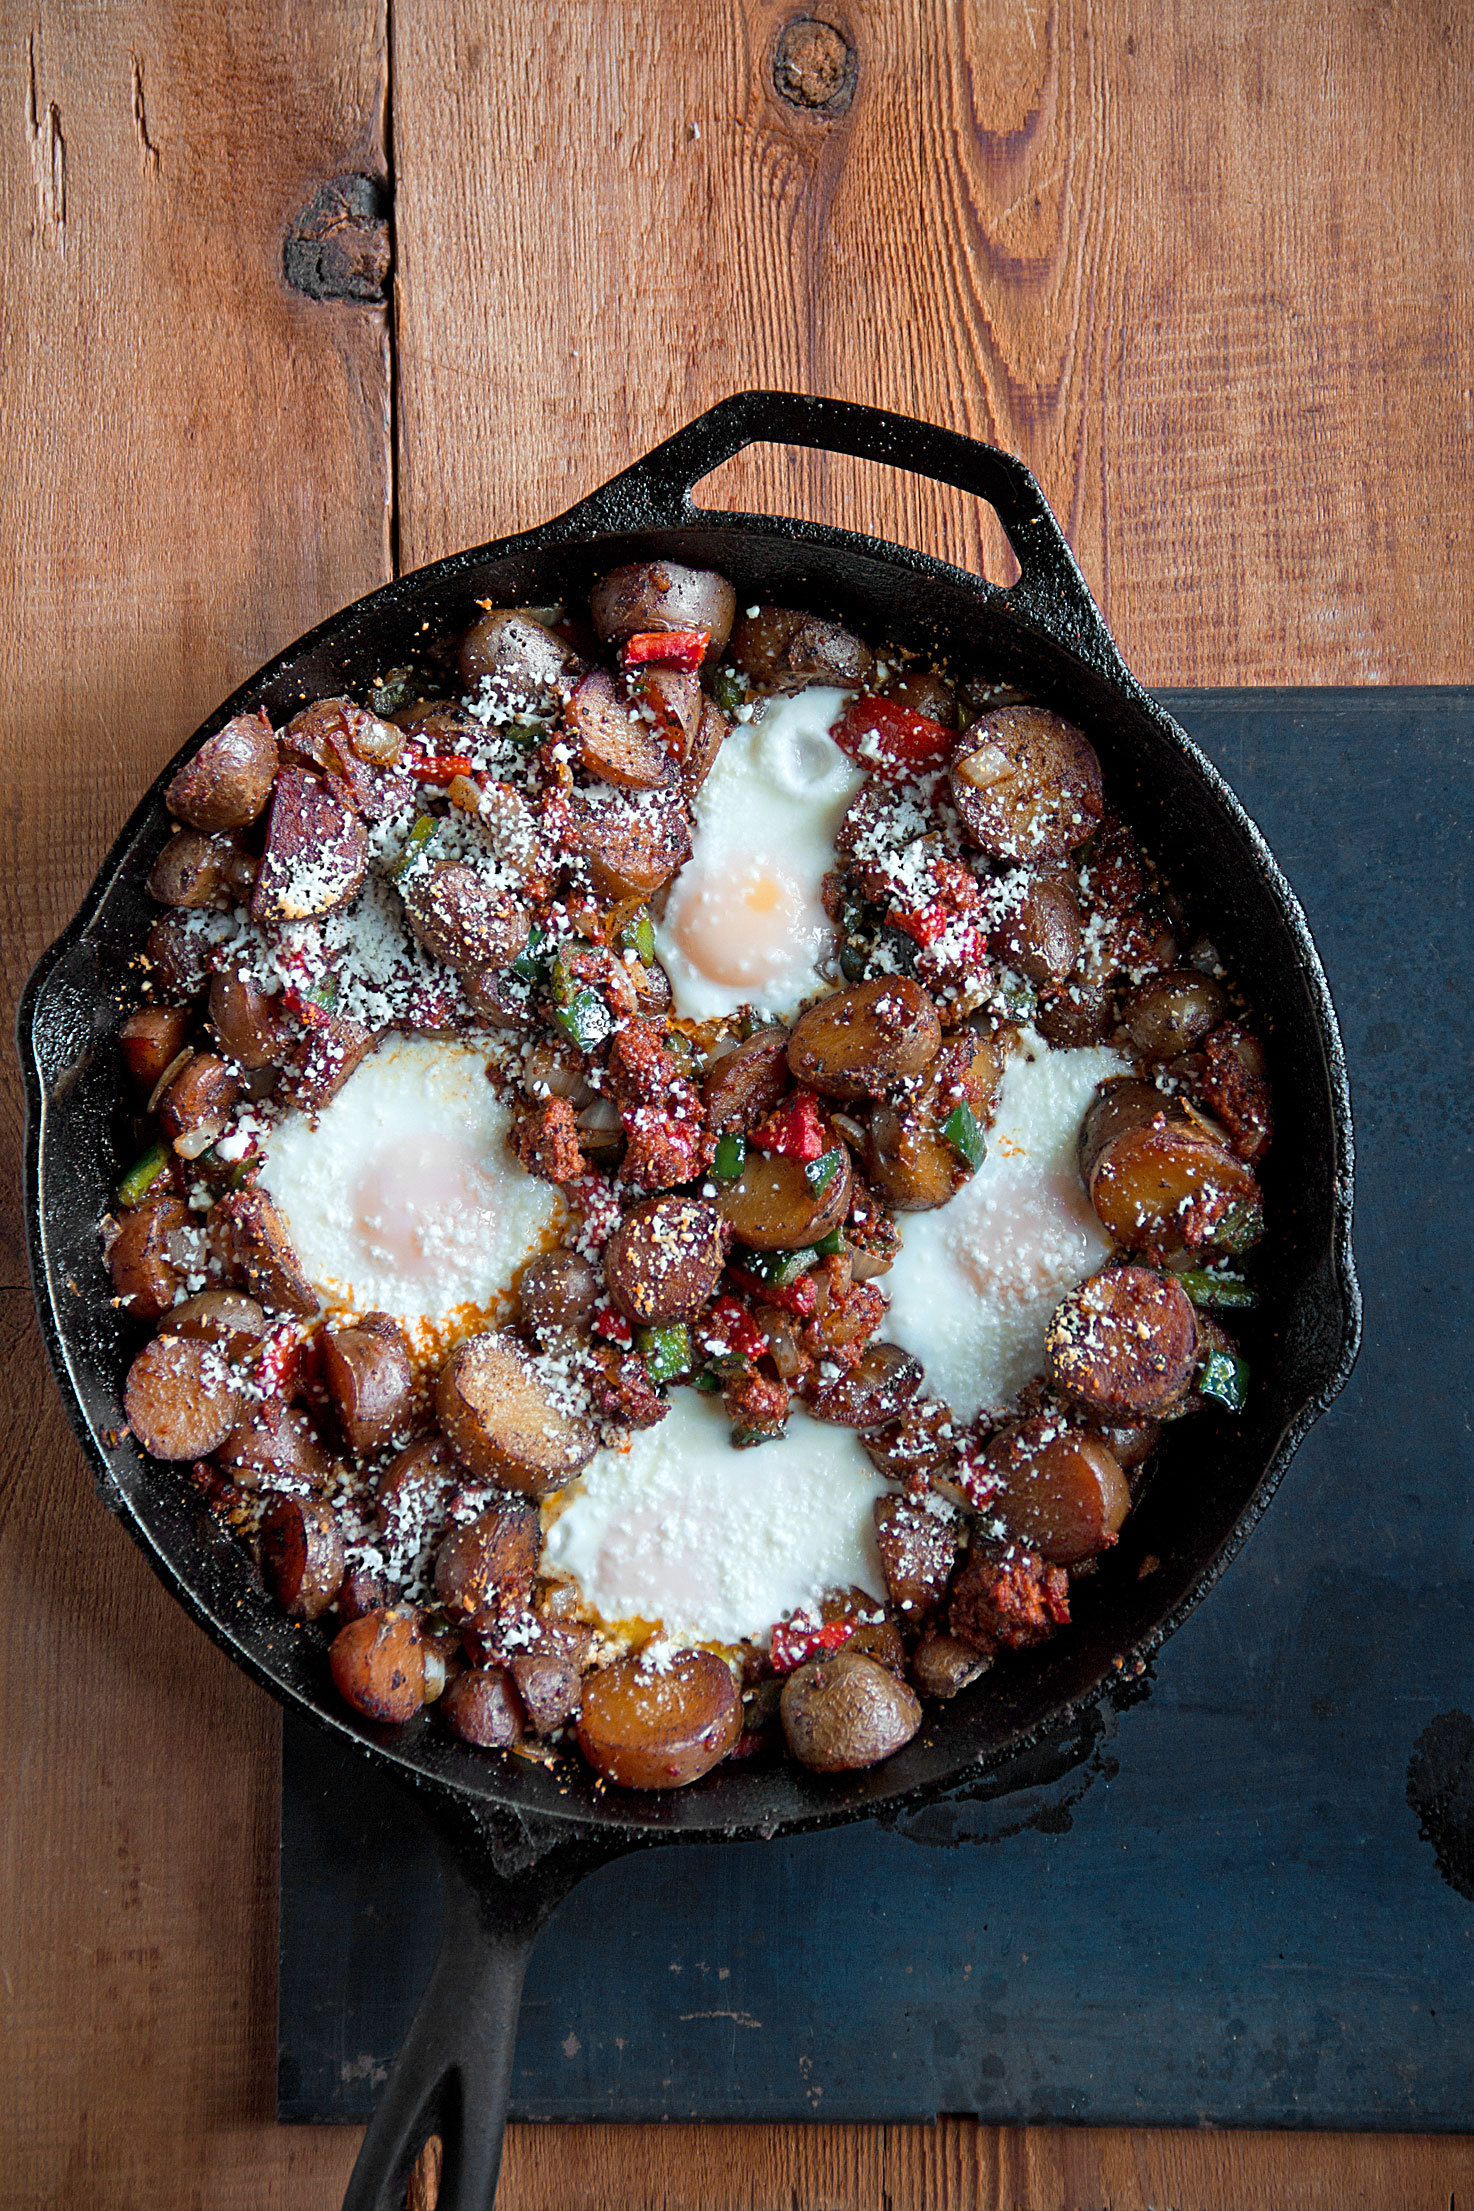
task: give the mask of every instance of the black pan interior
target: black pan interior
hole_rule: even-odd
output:
[[[113,1029],[130,998],[128,963],[154,912],[142,883],[168,829],[158,782],[128,824],[79,918],[38,969],[21,1009],[21,1046],[32,1102],[29,1150],[32,1252],[39,1307],[71,1415],[94,1463],[104,1501],[124,1518],[161,1574],[219,1643],[275,1692],[394,1763],[432,1792],[532,1815],[695,1838],[829,1823],[951,1786],[1045,1730],[1178,1624],[1260,1515],[1299,1437],[1344,1381],[1355,1348],[1357,1296],[1348,1253],[1350,1132],[1336,1024],[1303,916],[1251,823],[1179,729],[1121,672],[1089,662],[1025,618],[1011,595],[915,553],[808,524],[698,512],[689,527],[579,535],[576,514],[528,537],[462,555],[394,583],[325,624],[222,706],[180,756],[242,708],[265,705],[278,723],[305,700],[350,688],[466,626],[477,600],[532,603],[579,596],[604,568],[655,553],[722,569],[745,599],[788,601],[837,615],[872,640],[928,649],[963,674],[984,670],[1020,684],[1082,722],[1102,756],[1109,791],[1228,958],[1266,1028],[1278,1118],[1266,1179],[1272,1234],[1260,1264],[1267,1295],[1248,1339],[1257,1382],[1241,1423],[1206,1415],[1171,1432],[1149,1490],[1101,1572],[1074,1585],[1075,1626],[1044,1650],[1005,1662],[948,1707],[931,1706],[918,1737],[892,1762],[839,1782],[783,1768],[726,1768],[668,1799],[605,1793],[580,1766],[560,1773],[467,1750],[426,1718],[401,1731],[378,1730],[339,1707],[327,1683],[324,1635],[281,1619],[243,1557],[175,1471],[145,1462],[122,1430],[119,1393],[135,1334],[113,1314],[96,1231],[119,1174]]]

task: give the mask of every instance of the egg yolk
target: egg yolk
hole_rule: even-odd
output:
[[[471,1245],[494,1221],[491,1188],[470,1148],[428,1135],[399,1140],[366,1163],[353,1182],[350,1200],[351,1225],[371,1266],[392,1271],[409,1281],[431,1284],[458,1245]]]
[[[966,1240],[958,1239],[957,1257],[963,1272],[983,1296],[1003,1304],[1032,1302],[1074,1277],[1089,1264],[1088,1239],[1078,1200],[1062,1178],[1035,1172],[1021,1173],[987,1196]]]
[[[666,930],[693,969],[714,983],[740,988],[760,988],[775,983],[811,948],[816,916],[794,879],[770,862],[755,857],[733,865],[724,877],[686,878],[667,912]]]

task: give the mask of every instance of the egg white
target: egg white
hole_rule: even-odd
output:
[[[851,694],[828,686],[813,686],[793,697],[769,699],[754,719],[731,730],[695,803],[692,853],[673,884],[656,931],[656,950],[671,980],[677,1014],[697,1020],[715,1018],[749,1002],[775,1014],[795,1010],[823,984],[818,964],[832,944],[833,928],[820,899],[821,878],[835,865],[834,838],[846,808],[866,779],[829,735]]]
[[[1060,1297],[1104,1263],[1112,1248],[1090,1205],[1076,1163],[1080,1124],[1100,1082],[1129,1069],[1129,1061],[1105,1046],[1054,1051],[1034,1032],[1026,1030],[1007,1067],[983,1165],[946,1207],[899,1217],[903,1244],[882,1284],[891,1300],[884,1333],[923,1361],[926,1392],[947,1402],[961,1419],[971,1419],[982,1406],[1003,1406],[1045,1368],[1044,1343],[1049,1318]]]
[[[879,1600],[885,1589],[874,1533],[873,1502],[887,1488],[852,1431],[818,1422],[796,1409],[782,1438],[738,1451],[722,1401],[685,1387],[671,1391],[667,1415],[656,1427],[636,1432],[625,1449],[601,1451],[580,1479],[545,1507],[545,1569],[575,1579],[586,1603],[608,1625],[645,1622],[678,1641],[763,1641],[778,1620],[838,1587],[855,1585]]]
[[[261,1180],[284,1217],[301,1265],[328,1309],[387,1310],[407,1325],[413,1342],[431,1342],[449,1318],[470,1308],[478,1316],[498,1306],[524,1261],[543,1248],[563,1207],[551,1186],[527,1174],[508,1146],[511,1115],[487,1079],[487,1054],[467,1041],[393,1034],[381,1042],[315,1117],[291,1111],[268,1134]]]

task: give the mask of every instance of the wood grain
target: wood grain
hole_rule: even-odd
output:
[[[0,402],[6,427],[0,691],[6,781],[0,921],[11,983],[68,914],[137,793],[204,711],[273,649],[385,575],[396,522],[404,565],[551,514],[727,390],[785,384],[907,409],[1015,447],[1036,467],[1139,673],[1157,683],[1455,681],[1473,677],[1467,463],[1474,418],[1467,154],[1474,97],[1474,17],[1424,0],[1287,1],[811,0],[856,48],[858,92],[844,116],[821,122],[775,98],[768,57],[793,9],[773,0],[480,0],[331,0],[19,5],[0,0]],[[349,2133],[272,2126],[275,1713],[168,1602],[96,1502],[45,1371],[23,1291],[0,1295],[5,1387],[0,1485],[0,1709],[7,1713],[0,1988],[6,2050],[0,2208],[301,2211],[338,2201],[357,2144]],[[1285,2211],[1474,2205],[1474,2145],[1458,2140],[983,2127],[951,2120],[932,2128],[514,2128],[502,2211],[835,2207]],[[703,496],[864,526],[1008,574],[991,520],[948,491],[854,464],[761,450],[729,464]],[[381,311],[300,299],[281,283],[282,231],[326,179],[384,170],[390,52],[397,261],[393,375]],[[1,1283],[21,1281],[14,1198],[0,1218]]]
[[[6,6],[0,57],[0,283],[8,324],[0,371],[6,454],[0,501],[9,618],[0,627],[0,753],[8,796],[0,831],[0,917],[9,1001],[36,955],[66,921],[136,798],[203,715],[275,650],[388,573],[387,328],[383,312],[307,302],[281,282],[282,230],[324,173],[383,166],[384,31],[376,0],[339,0],[304,12],[281,0],[230,8],[147,0],[114,9]],[[13,1187],[7,1174],[0,1281],[24,1281]],[[7,1054],[3,1111],[14,1144],[19,1110]]]
[[[396,0],[401,532],[406,565],[547,516],[723,392],[754,383],[816,389],[918,413],[1013,447],[1035,467],[1138,673],[1149,683],[1458,681],[1468,676],[1474,576],[1465,474],[1474,413],[1474,250],[1462,185],[1474,18],[1456,6],[1173,1],[1147,8],[1048,0],[815,6],[846,29],[859,54],[859,94],[839,122],[816,122],[773,97],[766,58],[788,8],[771,1],[679,7],[638,0],[458,11],[432,0]],[[967,561],[992,548],[961,496],[846,463],[761,453],[723,471],[723,500],[853,522]]]

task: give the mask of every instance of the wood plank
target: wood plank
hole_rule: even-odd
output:
[[[549,515],[724,392],[754,383],[824,390],[940,419],[1019,450],[1037,470],[1139,674],[1153,684],[1466,680],[1474,599],[1466,479],[1474,373],[1474,249],[1461,192],[1474,32],[1467,10],[1382,7],[1340,17],[1308,3],[1183,0],[1141,11],[1077,0],[994,0],[957,10],[931,0],[869,0],[842,11],[859,58],[858,94],[846,116],[819,123],[774,98],[767,54],[788,9],[775,0],[689,7],[607,0],[595,19],[576,1],[466,12],[430,0],[396,0],[402,535],[405,565]],[[726,471],[727,500],[850,521],[969,560],[981,544],[978,518],[958,496],[843,463],[759,454]]]
[[[388,573],[387,330],[383,308],[309,301],[282,284],[283,229],[327,176],[382,171],[386,45],[379,0],[338,0],[304,11],[283,0],[146,0],[81,11],[43,1],[0,18],[0,285],[7,315],[0,378],[8,463],[0,484],[4,617],[0,622],[0,725],[8,799],[0,832],[0,919],[9,994],[73,907],[140,792],[195,723],[271,652]],[[0,1707],[7,1715],[0,1976],[7,2085],[0,2204],[91,2211],[208,2203],[241,2211],[337,2200],[354,2150],[342,2136],[284,2137],[270,2124],[274,2039],[274,1875],[278,1723],[274,1707],[190,1625],[99,1507],[49,1378],[24,1290],[0,1296],[5,1372],[0,1497]],[[18,1107],[8,1054],[0,1283],[24,1280],[15,1189]]]
[[[385,47],[379,0],[338,0],[308,13],[276,0],[217,10],[199,0],[134,0],[126,9],[7,8],[0,54],[0,102],[13,124],[0,137],[0,278],[8,325],[0,372],[8,460],[0,486],[7,619],[0,626],[0,752],[9,800],[0,829],[0,922],[9,1000],[38,952],[65,923],[138,795],[202,716],[274,650],[388,574],[387,325],[383,309],[308,300],[282,283],[283,230],[323,179],[347,170],[382,172]],[[8,1181],[0,1223],[0,1281],[25,1280],[14,1195]],[[18,1104],[9,1054],[3,1076],[5,1125],[18,1137]]]
[[[762,2211],[778,2203],[814,2211],[1106,2211],[1142,2211],[1165,2204],[1184,2211],[1386,2211],[1462,2211],[1474,2198],[1474,2143],[1385,2135],[1287,2135],[1115,2129],[992,2128],[950,2119],[932,2127],[611,2126],[511,2128],[497,2211]]]

